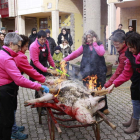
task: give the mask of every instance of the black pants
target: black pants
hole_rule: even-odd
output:
[[[0,87],[0,140],[11,140],[11,137],[12,127],[14,123],[14,111],[16,107],[16,102],[15,87],[17,87],[13,84],[15,83],[12,83],[7,85],[1,86]]]

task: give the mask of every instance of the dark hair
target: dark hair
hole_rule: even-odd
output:
[[[5,34],[4,33],[0,33],[1,36],[1,34],[4,35],[5,38]]]
[[[129,35],[126,39],[126,45],[129,45],[133,48],[137,47],[136,48],[138,54],[140,51],[140,34],[136,32],[134,32],[130,34]]]
[[[62,34],[63,30],[65,30],[67,35],[68,32],[66,28],[62,28],[61,32]]]
[[[69,43],[65,38],[62,42],[62,43],[66,43],[69,44]]]
[[[39,38],[44,37],[46,37],[46,32],[44,30],[40,30],[37,34],[38,39]]]
[[[129,27],[134,28],[132,26],[128,26],[129,29]]]
[[[29,38],[28,37],[24,35],[20,35],[20,36],[23,40],[22,41],[21,48],[27,43],[29,42]]]
[[[119,24],[119,26],[124,26],[121,24]]]
[[[115,42],[118,42],[123,43],[125,41],[126,37],[124,33],[120,32],[116,32],[112,37],[111,40]]]

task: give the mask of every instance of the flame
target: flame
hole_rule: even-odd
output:
[[[102,89],[101,84],[98,88],[97,85],[97,79],[98,79],[97,75],[94,76],[95,75],[89,76],[88,76],[84,79],[82,80],[88,82],[87,84],[86,82],[86,87],[90,90],[101,90]]]
[[[56,95],[53,96],[57,97],[59,95],[61,87],[61,82],[65,80],[66,78],[67,71],[66,67],[66,63],[62,63],[61,66],[61,71],[63,72],[60,78],[55,82],[55,86],[58,86],[59,83],[60,86],[58,92]]]
[[[61,79],[66,79],[67,69],[66,68],[67,64],[66,63],[62,63],[61,66],[61,71],[63,72],[60,78]]]

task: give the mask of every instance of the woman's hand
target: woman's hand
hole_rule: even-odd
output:
[[[41,89],[44,91],[42,92],[49,93],[49,88],[47,86],[43,85],[42,84]]]
[[[66,63],[66,61],[65,60],[61,60],[60,65],[61,63],[61,65]]]
[[[93,37],[93,43],[97,41],[96,37]]]
[[[111,93],[115,86],[113,83],[111,86],[107,88],[109,94],[110,93]]]
[[[51,73],[52,69],[48,68],[47,67],[47,72],[50,73]]]

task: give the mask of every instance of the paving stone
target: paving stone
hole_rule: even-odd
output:
[[[110,114],[107,116],[112,123],[116,125],[116,130],[114,130],[104,122],[103,121],[100,125],[101,140],[135,140],[140,136],[140,132],[137,132],[133,134],[129,135],[125,134],[123,130],[124,128],[122,125],[122,123],[130,118],[132,111],[132,105],[130,95],[130,91],[124,88],[117,88],[108,96],[107,97]],[[24,102],[25,100],[34,98],[34,90],[23,88],[20,87],[19,91],[18,100],[18,107],[16,115],[17,125],[24,125],[26,128],[24,132],[25,134],[29,134],[29,138],[26,140],[50,140],[49,132],[48,127],[48,123],[45,116],[42,117],[42,125],[39,124],[38,115],[36,109],[37,108],[24,107]],[[95,140],[95,137],[94,132],[91,127],[83,128],[62,128],[61,126],[62,132],[60,136],[57,131],[56,129],[55,132],[55,140]],[[76,125],[80,123],[75,122],[59,122],[69,126],[72,125]],[[126,87],[131,85],[130,81],[128,81],[128,82],[121,86],[122,87]],[[70,118],[69,116],[65,116],[65,118]],[[59,117],[63,119],[63,116]]]

